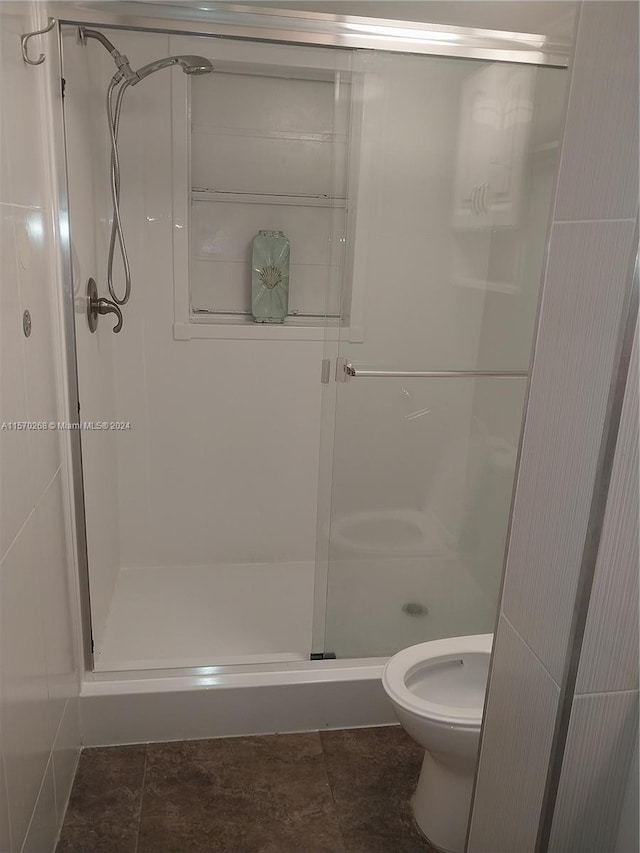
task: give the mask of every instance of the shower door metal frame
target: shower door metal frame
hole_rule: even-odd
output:
[[[233,4],[216,4],[215,8],[207,10],[187,5],[146,4],[148,15],[130,14],[132,3],[112,2],[108,13],[87,4],[84,8],[63,4],[57,5],[59,24],[92,26],[180,35],[213,36],[337,48],[375,50],[560,67],[567,67],[570,55],[570,44],[557,41],[550,36],[387,19],[257,7],[249,8]]]
[[[51,111],[53,149],[50,153],[51,181],[53,196],[53,215],[58,256],[57,270],[63,289],[59,296],[59,307],[62,323],[62,343],[63,371],[66,381],[61,408],[66,405],[66,420],[70,426],[66,448],[66,474],[70,491],[70,510],[71,548],[78,571],[78,601],[80,632],[80,655],[85,671],[92,671],[94,665],[89,573],[81,438],[79,426],[80,420],[79,389],[75,324],[75,305],[70,228],[67,152],[64,107],[64,89],[62,35],[62,21],[55,20],[55,49],[48,52],[48,62],[57,64],[55,70],[47,70]]]
[[[149,5],[149,16],[129,13],[132,4],[114,2],[107,11],[87,5],[82,8],[62,3],[52,4],[57,17],[57,73],[52,71],[52,82],[63,78],[62,26],[88,26],[144,32],[278,42],[323,47],[407,53],[420,55],[527,64],[564,68],[568,66],[571,46],[546,36],[383,19],[304,12],[283,9],[251,8],[223,3],[207,11],[188,6],[175,7]],[[66,129],[62,94],[59,89],[53,104],[53,124],[54,150],[51,156],[57,192],[58,240],[60,252],[59,268],[63,282],[62,309],[67,382],[66,397],[69,422],[79,424],[79,395],[70,232]],[[81,439],[80,429],[69,429],[69,474],[72,490],[74,548],[78,566],[82,653],[86,673],[94,670]],[[268,671],[272,665],[257,664],[251,669]],[[181,672],[196,674],[202,669],[186,667]],[[236,667],[225,666],[225,671],[232,672]]]

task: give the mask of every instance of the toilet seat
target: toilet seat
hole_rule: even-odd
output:
[[[484,683],[479,691],[476,685],[470,685],[467,678],[459,677],[453,668],[460,663],[468,663],[472,668],[480,656],[488,662],[493,640],[493,634],[485,634],[426,642],[404,649],[390,659],[385,666],[382,678],[384,687],[391,698],[402,708],[416,715],[441,723],[466,728],[479,728],[482,720],[484,693]],[[427,696],[419,695],[419,691],[426,692]]]

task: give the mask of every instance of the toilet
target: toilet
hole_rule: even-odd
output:
[[[465,844],[493,635],[484,634],[431,641],[406,648],[391,658],[384,667],[382,684],[393,705],[397,718],[409,735],[426,750],[413,804],[417,824],[432,845],[445,853],[463,853]]]

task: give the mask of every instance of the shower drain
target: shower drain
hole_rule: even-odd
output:
[[[428,615],[428,610],[426,606],[418,602],[407,602],[402,607],[402,611],[408,615],[414,617],[419,617]]]

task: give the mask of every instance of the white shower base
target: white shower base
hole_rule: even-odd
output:
[[[119,574],[102,640],[98,642],[94,657],[95,671],[141,670],[218,665],[235,665],[308,660],[311,649],[313,605],[314,562],[262,563],[203,566],[139,568],[123,568]]]
[[[327,645],[351,659],[310,662],[314,563],[260,564],[170,569],[126,569],[120,572],[103,641],[97,653],[95,672],[86,674],[81,693],[83,743],[88,746],[395,724],[394,712],[381,686],[381,672],[389,649],[425,640],[426,635],[448,636],[473,632],[469,627],[490,620],[491,603],[461,563],[453,559],[366,559],[333,563]],[[403,613],[401,605],[407,601],[424,601],[429,609],[427,623]],[[382,657],[364,658],[359,655],[376,653]]]
[[[345,661],[306,661],[233,667],[202,667],[184,671],[101,673],[87,673],[80,694],[82,737],[84,746],[94,746],[321,730],[398,724],[382,685],[381,676],[385,658]]]

